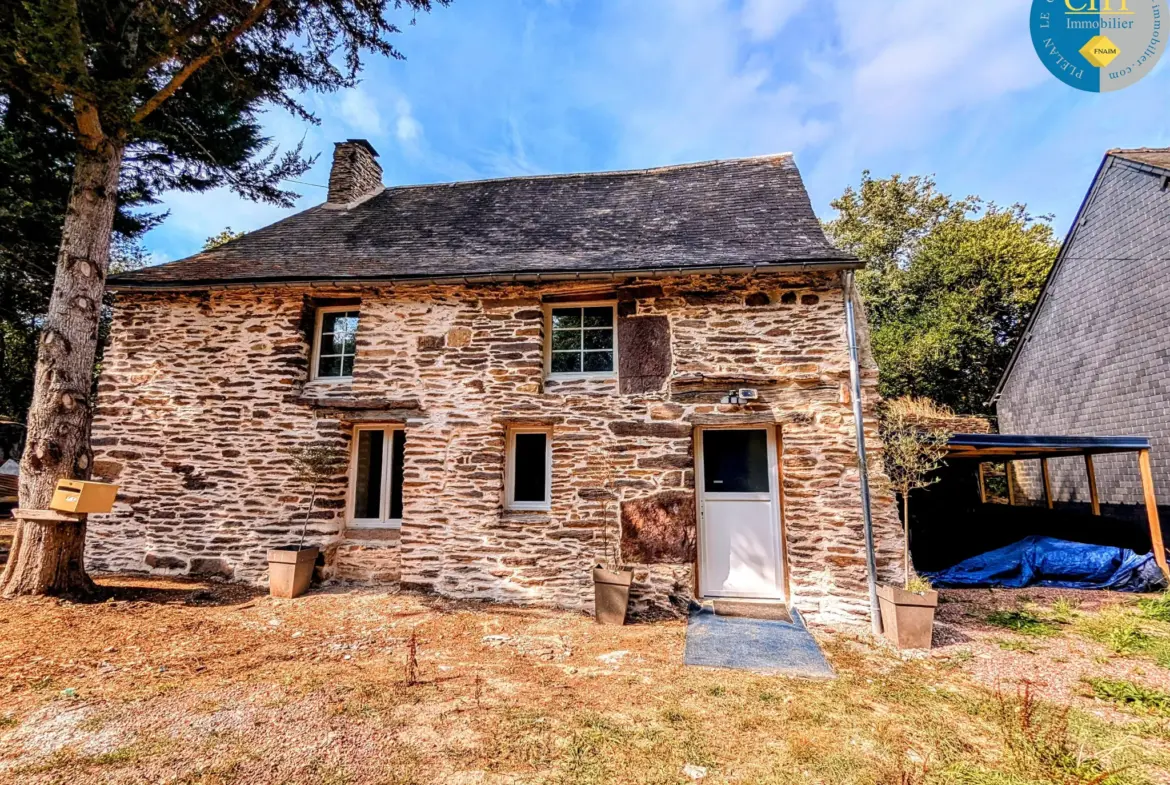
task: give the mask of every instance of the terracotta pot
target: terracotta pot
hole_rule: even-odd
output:
[[[877,590],[885,637],[895,644],[899,649],[929,649],[931,645],[933,622],[936,607],[938,603],[938,591],[928,591],[921,594],[907,591],[895,586],[879,586]]]
[[[629,570],[611,571],[598,565],[593,570],[593,577],[595,588],[595,618],[597,623],[611,625],[624,625],[628,606],[630,586],[632,582],[633,572]]]
[[[309,588],[318,554],[320,549],[313,546],[299,549],[294,548],[274,549],[268,551],[270,595],[279,598],[295,598],[305,593]]]

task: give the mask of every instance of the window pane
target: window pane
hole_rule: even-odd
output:
[[[585,352],[583,355],[583,370],[588,373],[611,372],[613,369],[613,354],[609,351],[601,352]]]
[[[546,445],[547,433],[519,433],[514,436],[513,499],[516,502],[546,502]]]
[[[613,323],[613,308],[609,306],[584,308],[584,327],[611,327]]]
[[[383,452],[384,432],[379,430],[360,430],[358,434],[357,461],[355,473],[355,491],[354,518],[363,519],[381,519],[381,488],[383,473]]]
[[[552,312],[552,321],[554,329],[570,328],[579,328],[581,325],[581,308],[573,308],[571,309],[554,309]]]
[[[604,329],[584,330],[584,349],[612,349],[613,332],[611,328]]]
[[[570,352],[566,353],[554,352],[551,358],[551,373],[579,373],[581,370],[581,355],[577,352]]]
[[[392,434],[392,443],[391,448],[393,453],[390,482],[389,515],[390,519],[397,520],[402,519],[402,491],[404,467],[405,431],[396,429]]]
[[[766,430],[707,430],[702,433],[703,449],[704,488],[706,492],[725,493],[737,493],[744,492],[767,493],[770,489]]]
[[[581,348],[581,339],[582,333],[578,330],[554,330],[552,334],[552,348],[554,351],[563,350],[577,350]]]
[[[321,356],[319,360],[317,374],[320,377],[338,377],[342,375],[341,370],[341,357],[337,356]]]
[[[351,355],[343,357],[342,361],[341,376],[344,377],[351,377],[353,372],[354,357]]]
[[[321,332],[325,334],[337,332],[348,333],[355,333],[358,325],[358,312],[354,311],[346,312],[330,311],[322,314],[321,326],[322,324]]]
[[[323,333],[321,351],[324,354],[343,354],[354,355],[356,347],[356,340],[353,334],[342,333],[338,332],[331,335]]]

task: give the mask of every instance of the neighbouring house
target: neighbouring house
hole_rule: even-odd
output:
[[[374,149],[363,140],[336,145],[327,202],[191,258],[111,278],[117,297],[110,346],[105,353],[93,429],[96,475],[122,485],[114,513],[91,518],[87,554],[92,568],[217,575],[256,583],[266,579],[266,549],[293,541],[310,492],[292,479],[288,448],[333,443],[349,451],[349,470],[319,495],[308,537],[324,549],[321,577],[434,591],[449,596],[592,608],[591,568],[616,544],[635,571],[632,606],[639,613],[678,612],[695,596],[784,599],[818,621],[848,623],[868,618],[867,576],[845,310],[847,273],[861,263],[827,243],[790,154],[640,170],[384,188]],[[901,530],[891,493],[880,489],[872,504],[880,578],[900,581]],[[881,453],[873,413],[877,375],[863,346],[864,425],[871,453]]]
[[[1110,150],[1104,157],[1045,284],[1037,306],[997,390],[995,399],[1001,433],[1079,436],[1137,436],[1149,438],[1153,484],[1164,522],[1170,507],[1170,292],[1170,149]],[[1144,517],[1141,475],[1134,454],[1099,456],[1095,469],[1101,504],[1120,516],[1130,512]],[[1085,463],[1076,457],[1050,460],[1050,482],[1054,501],[1090,503]],[[1034,460],[1017,471],[1019,489],[1032,501],[1044,500],[1043,482]]]

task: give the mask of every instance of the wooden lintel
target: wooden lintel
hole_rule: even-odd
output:
[[[1093,456],[1087,453],[1084,457],[1088,481],[1092,514],[1099,517],[1101,513]]]
[[[73,513],[64,511],[29,509],[17,508],[12,510],[13,517],[18,519],[44,521],[51,522],[79,522],[85,520],[86,515],[82,513]]]
[[[1138,455],[1144,498],[1150,531],[1153,555],[1164,575],[1170,578],[1170,567],[1168,567],[1158,512],[1150,462],[1149,449],[1139,451]]]
[[[1049,467],[1047,458],[1041,458],[1041,467],[1044,493],[1047,507],[1052,510],[1054,503],[1052,492]]]

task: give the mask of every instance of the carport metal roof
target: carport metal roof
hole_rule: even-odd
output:
[[[1123,436],[1092,437],[995,434],[954,434],[948,442],[949,451],[948,458],[976,458],[982,461],[994,461],[1088,455],[1142,451],[1150,448],[1149,440],[1143,437]]]

